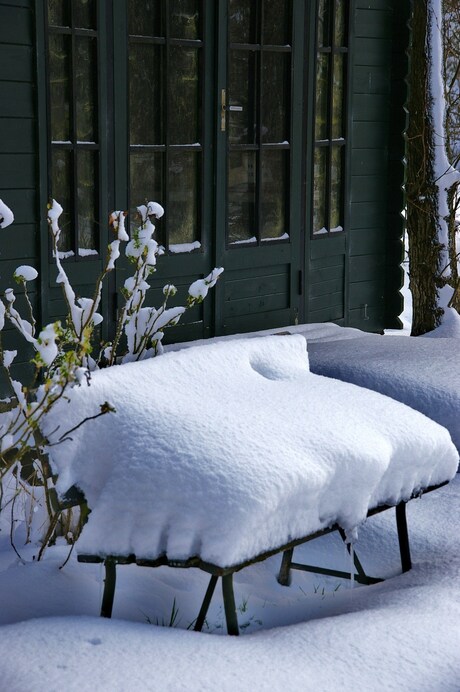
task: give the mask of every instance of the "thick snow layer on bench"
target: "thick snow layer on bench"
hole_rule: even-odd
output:
[[[418,410],[448,428],[455,445],[460,451],[460,340],[453,338],[428,339],[419,337],[391,336],[364,335],[359,339],[309,343],[308,347],[311,369],[315,373],[355,383],[390,396]]]
[[[73,389],[71,403],[63,403],[49,422],[50,431],[59,423],[61,432],[73,427],[80,419],[97,413],[99,405],[107,399],[118,411],[87,423],[71,434],[72,439],[50,449],[59,474],[58,488],[62,493],[75,483],[84,491],[92,512],[76,547],[81,553],[129,555],[152,559],[163,554],[177,560],[195,556],[221,566],[232,566],[337,522],[350,531],[365,519],[369,507],[409,498],[415,490],[450,479],[456,471],[458,456],[446,430],[417,412],[377,393],[309,373],[305,339],[298,335],[255,338],[187,349],[136,364],[128,364],[95,373],[90,386]]]

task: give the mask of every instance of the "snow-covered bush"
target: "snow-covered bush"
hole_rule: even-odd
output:
[[[60,258],[59,247],[60,233],[59,218],[63,210],[58,202],[51,200],[48,211],[48,219],[57,271],[57,283],[62,286],[67,306],[67,317],[64,324],[58,321],[38,329],[27,290],[27,283],[39,277],[36,269],[26,265],[19,266],[14,273],[14,279],[21,288],[27,307],[27,317],[22,316],[15,307],[16,291],[9,287],[0,301],[0,367],[10,390],[10,396],[0,403],[0,512],[9,506],[13,512],[17,497],[26,495],[29,501],[23,504],[32,510],[36,509],[37,488],[41,488],[41,496],[47,515],[44,548],[54,535],[57,524],[63,518],[54,487],[54,479],[47,454],[48,448],[57,444],[73,431],[55,430],[51,438],[45,439],[41,432],[41,423],[46,415],[49,422],[51,409],[74,385],[89,384],[92,370],[156,356],[162,353],[162,340],[165,328],[177,324],[185,311],[203,300],[224,269],[216,268],[205,279],[199,279],[191,285],[185,306],[168,307],[168,301],[177,293],[173,284],[166,284],[163,289],[164,301],[158,309],[144,305],[149,286],[148,279],[156,269],[157,258],[164,252],[153,237],[155,227],[152,220],[163,216],[164,210],[158,203],[150,202],[138,208],[140,223],[130,239],[125,229],[126,211],[114,211],[108,219],[115,239],[109,244],[104,268],[96,282],[93,297],[78,297],[73,290]],[[94,330],[104,319],[99,312],[104,279],[114,268],[119,255],[121,243],[126,243],[125,253],[133,268],[133,274],[125,282],[122,292],[125,302],[118,319],[114,340],[104,345],[97,355],[93,356]],[[31,360],[35,370],[34,382],[27,384],[16,379],[10,370],[18,352],[3,349],[1,335],[7,319],[35,352]],[[12,212],[0,199],[0,228],[5,228],[15,220]],[[98,416],[114,411],[108,402],[102,402]],[[69,519],[65,516],[66,534],[69,529]],[[5,492],[5,480],[9,490]]]

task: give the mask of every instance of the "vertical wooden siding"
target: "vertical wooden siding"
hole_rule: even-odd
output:
[[[397,315],[403,310],[400,292],[402,274],[399,265],[402,259],[402,221],[403,195],[402,191],[404,143],[403,138],[406,64],[405,51],[408,42],[407,15],[408,3],[394,0],[356,0],[354,14],[354,41],[352,55],[351,172],[349,204],[349,272],[348,325],[372,331],[399,326]]]
[[[403,207],[403,181],[405,76],[407,65],[405,53],[408,43],[407,18],[409,3],[404,0],[354,0],[352,4],[349,80],[348,180],[345,191],[345,220],[347,232],[345,236],[310,240],[307,320],[312,321],[331,320],[370,331],[399,326],[398,314],[402,311],[402,300],[399,291],[402,284],[401,270],[403,221],[400,213]]]
[[[38,268],[37,177],[34,38],[32,1],[27,0],[0,0],[0,198],[14,211],[15,224],[1,231],[0,244],[0,291],[10,286],[15,287],[12,277],[17,266],[25,263]],[[3,334],[3,344],[5,348],[17,347],[17,340],[11,328],[6,328]],[[31,301],[37,310],[38,296],[38,280],[29,284]],[[24,302],[19,298],[17,304],[21,311]]]

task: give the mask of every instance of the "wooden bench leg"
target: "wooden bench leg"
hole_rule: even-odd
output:
[[[227,628],[228,635],[239,635],[239,629],[234,598],[233,583],[233,573],[231,573],[226,575],[222,576],[222,588]]]
[[[281,564],[280,569],[277,580],[280,585],[286,586],[290,586],[292,580],[290,571],[294,549],[291,548],[285,551],[284,551]]]
[[[398,536],[401,561],[402,571],[406,572],[410,570],[412,566],[408,533],[406,511],[406,502],[401,502],[396,507],[396,519]]]
[[[206,593],[199,613],[194,626],[194,631],[202,631],[202,630],[212,597],[217,583],[218,577],[213,574],[210,579]]]
[[[100,614],[102,617],[111,618],[113,605],[116,582],[116,561],[110,558],[106,558],[104,562],[105,570],[104,590]]]

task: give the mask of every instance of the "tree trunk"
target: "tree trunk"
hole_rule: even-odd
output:
[[[413,302],[413,312],[412,335],[419,335],[432,330],[438,326],[443,312],[438,306],[438,289],[443,285],[441,261],[441,253],[443,249],[438,240],[438,193],[434,176],[434,136],[431,112],[431,94],[429,73],[430,63],[428,0],[417,0],[413,4],[412,29],[412,43],[410,52],[407,145],[406,153],[407,161],[406,187],[407,205],[407,230],[409,241],[409,276]]]

